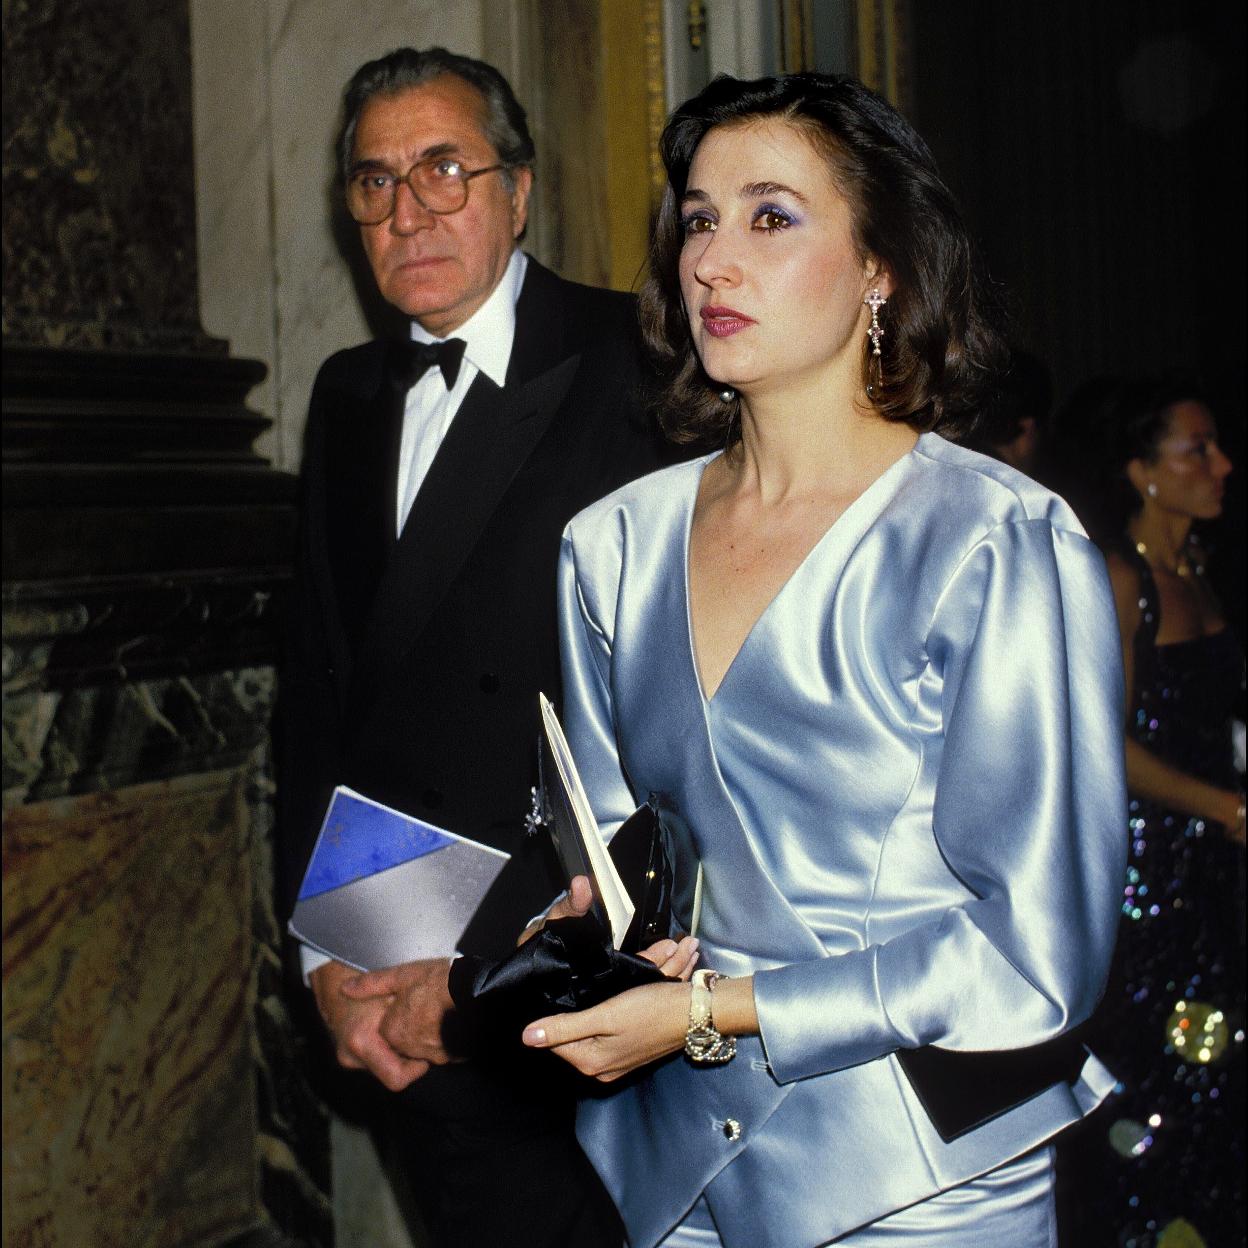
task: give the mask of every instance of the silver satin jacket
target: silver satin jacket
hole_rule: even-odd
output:
[[[1041,1143],[1097,1105],[1113,1079],[1091,1056],[1074,1086],[1062,1083],[947,1145],[930,1125],[892,1052],[926,1043],[965,1051],[1032,1046],[1080,1023],[1101,994],[1113,947],[1126,844],[1120,646],[1104,560],[1062,500],[1011,468],[927,434],[858,498],[818,543],[760,617],[712,699],[703,696],[693,656],[687,593],[688,533],[705,457],[640,479],[579,514],[564,532],[560,587],[566,730],[596,816],[607,834],[652,792],[676,837],[679,922],[689,926],[697,862],[704,872],[699,918],[701,964],[731,975],[753,974],[761,1037],[742,1038],[735,1061],[699,1069],[677,1055],[579,1109],[578,1136],[622,1211],[633,1248],[651,1248],[704,1192],[728,1248],[802,1248],[828,1239],[992,1169]]]

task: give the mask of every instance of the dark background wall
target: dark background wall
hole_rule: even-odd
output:
[[[1244,5],[1233,1],[1189,6],[1161,0],[1049,0],[1042,4],[957,0],[920,3],[910,6],[911,119],[928,140],[988,257],[993,275],[1009,289],[1024,343],[1049,366],[1058,404],[1081,382],[1098,374],[1187,366],[1199,369],[1214,396],[1224,446],[1237,465],[1223,518],[1209,532],[1217,554],[1212,570],[1242,637],[1244,620],[1243,580],[1245,419]]]

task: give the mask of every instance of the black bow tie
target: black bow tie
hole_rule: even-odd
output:
[[[454,387],[466,347],[464,340],[452,338],[438,342],[426,343],[410,340],[393,342],[390,360],[390,379],[396,390],[406,391],[420,379],[428,369],[436,365],[441,369],[448,391]]]

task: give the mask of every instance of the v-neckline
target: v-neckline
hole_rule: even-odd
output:
[[[715,688],[709,695],[706,691],[698,656],[697,639],[692,614],[690,567],[692,525],[704,474],[712,462],[722,456],[722,451],[706,457],[701,464],[688,502],[684,521],[682,559],[687,651],[691,663],[695,685],[705,708],[711,707],[740,663],[753,638],[781,598],[838,530],[843,532],[845,519],[864,508],[866,501],[879,491],[883,483],[900,471],[900,466],[914,457],[923,439],[921,435],[913,446],[885,468],[831,523],[819,536],[754,619]]]

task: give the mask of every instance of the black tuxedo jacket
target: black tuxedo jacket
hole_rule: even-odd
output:
[[[393,533],[401,410],[386,373],[387,343],[374,342],[333,355],[320,370],[311,399],[303,468],[304,510],[283,695],[282,837],[286,914],[291,906],[332,788],[339,783],[463,835],[489,843],[514,855],[462,942],[465,952],[505,952],[526,920],[546,904],[559,886],[548,846],[523,833],[531,785],[536,782],[537,692],[560,693],[555,579],[561,529],[577,511],[617,486],[661,465],[666,454],[644,411],[645,368],[632,297],[568,283],[530,259],[516,311],[516,332],[505,387],[478,375],[451,424],[397,542]]]

